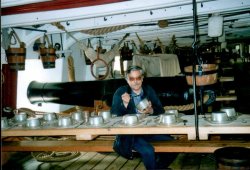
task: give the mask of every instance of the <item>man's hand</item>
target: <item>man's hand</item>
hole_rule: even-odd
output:
[[[131,98],[129,94],[125,92],[121,97],[124,105],[125,107],[126,109]]]

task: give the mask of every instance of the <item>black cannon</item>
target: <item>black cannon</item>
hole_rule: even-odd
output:
[[[88,106],[93,106],[94,100],[101,100],[106,101],[107,105],[111,105],[113,95],[117,88],[121,86],[127,84],[125,79],[111,79],[107,80],[90,81],[68,82],[63,82],[43,83],[32,81],[29,85],[27,90],[27,94],[28,98],[32,104],[39,103],[53,103],[73,105]],[[193,97],[192,87],[188,85],[186,81],[185,76],[178,76],[174,77],[148,77],[144,78],[144,84],[148,84],[152,86],[155,90],[159,97],[163,105],[182,105],[192,103]]]

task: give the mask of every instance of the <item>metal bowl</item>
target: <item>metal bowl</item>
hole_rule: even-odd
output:
[[[237,115],[237,114],[234,108],[232,107],[224,107],[219,110],[221,111],[226,112],[227,116],[230,117],[236,117]]]
[[[99,126],[103,124],[104,122],[104,120],[102,116],[92,116],[90,117],[89,118],[89,124],[93,126]]]
[[[136,106],[137,109],[140,110],[144,110],[148,107],[149,103],[148,99],[146,98],[145,98],[139,102]]]
[[[139,119],[137,115],[135,114],[126,114],[128,115],[124,115],[122,121],[123,119],[123,123],[126,125],[130,125],[130,126],[138,123]]]
[[[179,113],[177,109],[168,109],[170,110],[166,110],[165,113],[170,114],[175,114],[175,115],[177,118]]]
[[[162,124],[166,124],[167,125],[172,124],[177,122],[177,118],[176,118],[175,114],[171,114],[165,113],[160,115],[159,123]]]
[[[221,121],[221,123],[227,121],[228,121],[228,117],[226,112],[220,111],[214,111],[216,112],[212,112],[211,119],[211,121],[220,123]]]
[[[61,127],[68,127],[72,125],[72,121],[71,117],[65,116],[67,117],[60,117],[58,121],[58,125]]]
[[[26,126],[30,128],[33,128],[40,127],[41,123],[39,118],[29,118],[28,120],[27,118]]]
[[[84,122],[86,122],[86,124],[89,120],[90,114],[90,112],[86,110],[87,111],[83,111]]]
[[[27,119],[27,114],[25,112],[21,112],[17,114],[15,114],[15,121],[18,122],[25,122]]]
[[[57,119],[57,117],[55,113],[53,112],[47,112],[49,113],[45,113],[43,116],[43,119],[46,121],[52,121]]]
[[[4,129],[9,127],[8,121],[7,117],[1,117],[1,129]]]
[[[71,113],[71,116],[74,121],[79,121],[77,122],[82,121],[83,121],[83,113],[81,112],[75,112]]]
[[[111,114],[109,110],[105,111],[102,111],[98,112],[98,115],[103,117],[104,121],[107,121],[111,119]]]

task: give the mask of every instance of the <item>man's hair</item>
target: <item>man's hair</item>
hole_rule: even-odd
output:
[[[141,75],[144,76],[144,70],[139,66],[133,65],[129,67],[126,72],[126,79],[129,73],[130,75],[131,71],[138,71],[136,70],[140,71]]]

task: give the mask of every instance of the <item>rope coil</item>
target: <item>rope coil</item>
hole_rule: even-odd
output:
[[[80,152],[57,152],[53,151],[51,152],[31,152],[32,157],[34,157],[37,161],[44,162],[56,162],[67,161],[75,158],[79,156],[80,156]]]

